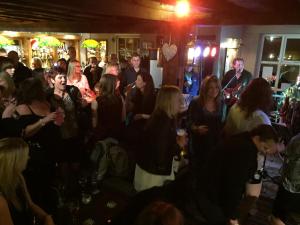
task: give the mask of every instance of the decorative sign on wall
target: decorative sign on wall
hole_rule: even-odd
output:
[[[170,33],[169,39],[169,43],[164,43],[162,46],[161,51],[162,49],[162,54],[163,54],[167,62],[171,60],[173,58],[174,58],[177,52],[177,46],[175,44],[171,44],[172,37]]]
[[[174,44],[171,45],[167,43],[164,43],[162,47],[162,52],[166,60],[169,61],[176,55],[177,51],[177,46]]]

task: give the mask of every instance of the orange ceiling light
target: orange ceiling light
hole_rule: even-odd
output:
[[[186,0],[178,0],[175,7],[175,12],[178,17],[185,17],[189,15],[190,9],[190,5],[188,1]]]

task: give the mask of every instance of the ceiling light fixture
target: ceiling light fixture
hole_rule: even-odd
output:
[[[87,39],[83,41],[81,45],[82,48],[95,48],[99,47],[99,42],[95,41],[97,40],[91,39]]]
[[[184,17],[188,16],[188,15],[190,11],[190,5],[188,1],[186,0],[178,0],[175,7],[175,12],[178,17]]]
[[[33,39],[36,39],[38,43],[38,47],[42,48],[43,47],[59,47],[63,45],[63,43],[61,42],[56,38],[52,36],[40,35],[42,36],[39,36]]]
[[[14,44],[14,41],[7,38],[1,35],[0,36],[0,47],[9,46]]]

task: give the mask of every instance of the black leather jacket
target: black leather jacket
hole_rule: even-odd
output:
[[[165,112],[161,111],[160,112],[156,112],[152,115],[147,124],[143,136],[141,147],[139,151],[137,162],[140,167],[150,173],[158,175],[171,175],[173,157],[180,153],[180,148],[176,141],[176,124],[175,119],[169,118]]]

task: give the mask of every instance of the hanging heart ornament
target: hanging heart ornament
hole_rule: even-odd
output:
[[[176,54],[177,52],[177,46],[175,44],[169,45],[168,43],[164,43],[162,47],[162,52],[164,56],[167,61],[171,60]]]

